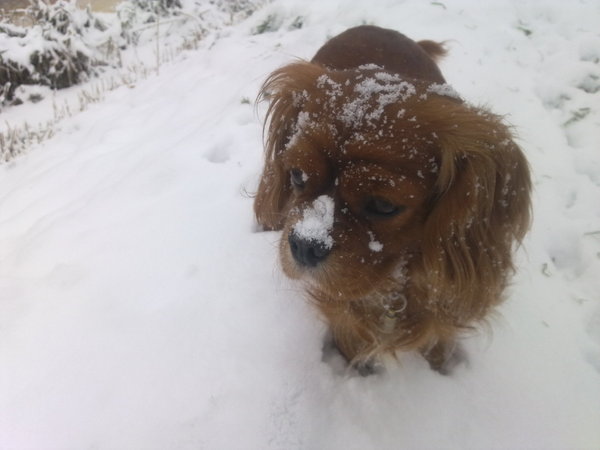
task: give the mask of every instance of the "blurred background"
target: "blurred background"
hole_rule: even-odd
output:
[[[91,6],[93,10],[98,11],[112,11],[117,3],[121,0],[77,0],[77,6],[84,7]],[[29,6],[29,0],[2,0],[0,3],[0,8],[8,11],[16,9],[24,8]],[[57,0],[49,0],[48,3],[55,3]]]

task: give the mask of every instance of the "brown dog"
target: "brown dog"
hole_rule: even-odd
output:
[[[501,117],[463,102],[447,84],[434,60],[446,53],[440,44],[429,41],[414,42],[400,33],[368,25],[349,29],[326,43],[310,62],[296,62],[273,72],[262,87],[261,96],[269,101],[266,125],[266,160],[254,206],[258,222],[266,229],[283,231],[279,250],[284,271],[289,277],[305,281],[307,291],[329,323],[337,349],[354,365],[365,367],[382,354],[417,348],[437,371],[447,372],[460,333],[486,317],[499,302],[512,270],[512,248],[521,241],[530,223],[530,179],[527,162]]]

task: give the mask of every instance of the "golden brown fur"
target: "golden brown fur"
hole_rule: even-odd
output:
[[[468,105],[450,91],[434,60],[446,53],[441,45],[431,41],[415,42],[394,31],[373,27],[355,27],[332,39],[321,48],[311,62],[296,62],[275,71],[265,82],[260,96],[268,102],[265,164],[254,205],[257,220],[265,229],[284,230],[279,249],[285,274],[305,282],[308,293],[330,325],[337,348],[352,364],[365,364],[382,354],[414,349],[421,351],[435,369],[444,371],[460,332],[485,318],[500,300],[513,268],[512,251],[527,231],[530,219],[530,180],[527,162],[502,119],[486,110]],[[333,224],[328,232],[334,244],[330,248],[298,235],[296,227],[320,195],[331,199],[334,205]]]

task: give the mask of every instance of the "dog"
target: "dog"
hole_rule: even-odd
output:
[[[431,41],[416,42],[395,31],[372,26],[358,26],[333,37],[320,48],[310,62],[296,61],[273,72],[262,86],[258,100],[269,102],[265,123],[265,163],[254,202],[255,217],[264,230],[281,230],[280,255],[283,271],[289,278],[301,280],[307,293],[329,325],[335,346],[351,366],[368,371],[387,354],[396,355],[398,351],[420,351],[434,370],[448,374],[461,352],[457,343],[462,334],[487,318],[500,301],[514,268],[512,255],[529,228],[531,183],[528,163],[502,118],[485,109],[467,104],[446,82],[436,62],[447,53],[443,43]]]

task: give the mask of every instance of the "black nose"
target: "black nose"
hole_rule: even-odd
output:
[[[296,261],[303,266],[314,267],[319,263],[326,259],[326,258],[330,252],[330,248],[328,248],[323,244],[315,240],[308,240],[298,237],[295,233],[291,232],[288,238],[291,252]]]

